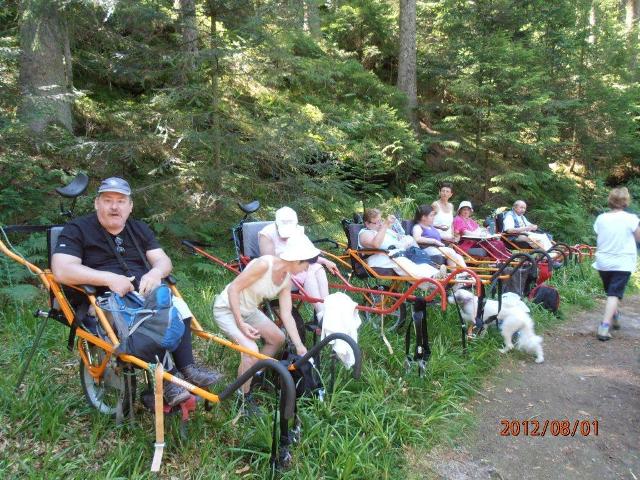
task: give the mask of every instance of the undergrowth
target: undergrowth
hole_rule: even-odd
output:
[[[363,351],[363,376],[357,381],[339,367],[334,392],[323,401],[309,399],[301,403],[302,440],[293,447],[294,459],[291,469],[281,474],[282,478],[344,479],[349,478],[401,478],[407,470],[405,451],[413,447],[427,448],[463,435],[474,422],[466,406],[494,368],[501,340],[493,328],[488,335],[471,343],[466,356],[462,352],[456,312],[451,307],[445,314],[430,308],[428,324],[432,351],[424,377],[419,377],[415,367],[407,371],[404,360],[404,335],[389,330],[386,335],[394,352],[390,354],[373,322],[365,322],[361,328],[359,342]],[[150,478],[148,471],[152,455],[153,417],[137,406],[135,423],[116,426],[113,421],[88,407],[78,383],[78,354],[66,350],[67,329],[50,320],[24,384],[14,393],[18,370],[31,347],[39,321],[32,316],[34,308],[43,308],[46,300],[41,292],[37,301],[19,301],[4,292],[0,318],[0,340],[5,347],[0,352],[0,367],[9,374],[0,377],[0,469],[10,477],[35,478],[83,478],[89,474],[102,478]],[[263,416],[234,422],[238,409],[233,400],[225,402],[208,411],[199,407],[189,424],[188,437],[181,439],[177,419],[168,418],[163,475],[180,478],[268,478],[273,399],[267,393],[261,397]],[[190,257],[178,251],[171,253],[177,264],[176,273],[182,290],[196,316],[207,330],[215,331],[210,308],[214,295],[234,277],[203,259]],[[561,291],[564,317],[577,308],[593,308],[595,299],[600,293],[599,281],[587,261],[559,270],[552,281]],[[228,381],[235,377],[238,355],[216,344],[195,340],[197,355],[202,362],[223,370]],[[548,329],[560,320],[547,312],[533,307],[538,329]]]

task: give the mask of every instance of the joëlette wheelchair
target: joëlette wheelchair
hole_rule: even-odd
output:
[[[581,263],[586,258],[592,258],[595,254],[595,247],[585,244],[577,244],[572,246],[566,243],[554,241],[552,239],[552,246],[545,251],[541,246],[536,246],[534,241],[533,245],[528,242],[522,242],[515,239],[513,235],[506,234],[504,231],[504,218],[509,210],[496,213],[494,217],[495,221],[495,232],[501,234],[502,241],[513,251],[521,251],[527,253],[534,253],[544,252],[550,256],[553,264],[560,265],[566,265],[569,260],[573,259],[575,263]],[[544,264],[544,259],[541,259]]]
[[[440,283],[446,290],[458,282],[467,287],[472,286],[479,297],[479,305],[483,305],[487,294],[494,296],[497,290],[499,303],[502,293],[520,288],[526,289],[529,284],[537,273],[536,259],[527,254],[515,253],[504,262],[497,266],[488,266],[484,264],[469,266],[465,268],[454,268],[445,279],[433,282]],[[374,253],[385,253],[384,251],[369,249],[358,249],[358,234],[364,227],[362,223],[347,220],[343,220],[342,224],[348,240],[347,252],[352,262],[353,274],[367,282],[374,282],[377,286],[391,292],[402,291],[408,284],[414,289],[416,281],[414,278],[398,276],[393,269],[382,269],[370,267],[365,260],[367,256]],[[454,301],[460,322],[463,353],[467,352],[467,327],[460,313],[459,306]],[[482,320],[482,308],[479,308],[475,320],[475,328],[479,333],[484,327]],[[410,231],[413,226],[413,222],[406,220],[402,225],[405,231]],[[461,281],[457,280],[460,273],[470,275],[469,279]]]
[[[418,364],[421,373],[430,354],[426,321],[426,305],[440,295],[440,307],[446,310],[446,296],[443,284],[431,279],[413,280],[413,285],[404,292],[400,292],[355,286],[340,272],[335,282],[329,282],[330,291],[340,291],[363,296],[368,302],[355,306],[357,310],[376,315],[402,314],[401,319],[406,320],[406,302],[417,304],[413,316],[413,325],[416,335],[416,342],[413,356],[406,353],[409,365]],[[239,274],[249,261],[259,255],[258,232],[271,222],[252,221],[250,215],[256,212],[261,205],[257,200],[247,204],[238,204],[244,215],[241,221],[231,228],[236,257],[230,261],[226,261],[206,251],[216,246],[192,240],[183,240],[183,245],[192,253],[207,259],[235,274]],[[298,328],[301,338],[305,339],[305,331],[313,331],[313,341],[315,345],[322,326],[315,318],[305,323],[300,314],[296,313],[302,303],[316,304],[324,299],[311,297],[304,289],[303,285],[295,284],[291,295],[297,303],[294,313],[298,323]],[[349,256],[336,254],[322,249],[322,254],[336,263],[340,271],[351,270],[351,265],[348,261]],[[432,283],[435,289],[426,298],[416,296],[414,292],[422,283]],[[317,243],[328,243],[339,249],[346,246],[327,238],[313,241]],[[409,345],[411,329],[407,326],[407,345]]]
[[[41,321],[32,347],[18,375],[16,390],[21,386],[49,318],[53,319],[69,328],[68,348],[72,350],[75,343],[79,356],[79,373],[82,389],[89,404],[99,412],[122,420],[128,414],[132,415],[135,398],[137,372],[142,370],[147,387],[155,391],[156,449],[152,466],[153,471],[159,470],[164,444],[164,414],[180,410],[185,421],[197,405],[194,396],[182,404],[171,409],[162,402],[162,379],[180,385],[196,396],[204,400],[207,407],[234,396],[239,387],[259,372],[270,370],[275,374],[276,393],[279,397],[280,430],[279,449],[276,444],[276,425],[275,420],[271,457],[271,462],[274,467],[278,460],[290,460],[288,448],[290,442],[288,421],[294,417],[296,406],[296,387],[288,369],[280,362],[242,347],[203,330],[195,317],[191,323],[192,332],[198,337],[215,342],[229,348],[259,358],[255,365],[224,388],[221,393],[216,394],[189,383],[164,371],[161,364],[153,365],[140,359],[133,355],[115,352],[119,342],[105,314],[98,306],[95,287],[83,285],[62,285],[55,280],[50,268],[41,268],[30,262],[11,246],[7,234],[21,234],[46,233],[50,263],[52,251],[64,225],[16,225],[1,227],[0,251],[9,258],[24,266],[37,277],[49,293],[49,310],[38,310],[35,314]],[[67,217],[72,217],[77,197],[85,191],[89,180],[85,174],[79,174],[68,186],[55,189],[63,197],[71,200],[71,210],[61,209]],[[81,319],[92,306],[104,336],[98,336],[85,326]],[[310,352],[288,367],[293,371],[315,354],[314,350]],[[354,353],[356,360],[354,376],[360,376],[360,353],[356,346]],[[175,296],[181,297],[174,280],[170,277],[165,279]],[[337,336],[318,343],[318,349],[337,337],[353,344],[351,339]]]

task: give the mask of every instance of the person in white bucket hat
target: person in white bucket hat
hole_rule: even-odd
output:
[[[309,266],[317,261],[320,252],[306,236],[298,234],[288,239],[284,248],[279,256],[265,255],[251,261],[247,266],[217,297],[213,306],[214,319],[221,330],[235,342],[245,347],[272,357],[279,352],[285,341],[285,334],[259,309],[263,301],[278,298],[280,317],[298,355],[304,355],[307,351],[300,338],[292,315],[291,276],[307,270]],[[250,355],[242,354],[238,374],[240,375],[254,364],[258,360]],[[250,384],[249,380],[242,387],[243,394],[248,395]],[[261,350],[255,342],[261,338],[264,344]]]
[[[265,226],[258,234],[260,255],[279,255],[284,249],[288,239],[294,235],[300,234],[304,236],[304,227],[298,224],[298,218],[296,212],[291,208],[286,206],[277,210],[275,214],[275,222]],[[293,280],[304,288],[305,292],[311,297],[323,299],[327,297],[329,293],[328,279],[325,269],[334,274],[338,273],[338,266],[330,260],[321,256],[316,263],[312,264],[308,269],[293,276]],[[314,308],[318,321],[321,321],[324,313],[324,302],[316,302]]]
[[[459,247],[466,252],[475,257],[490,257],[500,261],[505,261],[511,256],[511,252],[507,248],[503,242],[497,238],[490,237],[484,228],[483,230],[479,225],[471,216],[473,212],[473,208],[471,202],[465,200],[460,203],[457,210],[457,216],[454,218],[452,226],[455,238],[459,241]]]

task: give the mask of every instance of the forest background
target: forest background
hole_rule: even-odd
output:
[[[366,206],[384,205],[386,211],[410,216],[415,205],[435,200],[441,180],[454,183],[454,202],[471,199],[480,218],[520,197],[529,203],[529,216],[566,242],[593,241],[592,218],[605,207],[608,187],[624,184],[640,199],[639,0],[433,0],[0,0],[0,224],[61,222],[55,189],[81,170],[91,176],[90,194],[80,199],[76,213],[90,212],[98,179],[121,174],[134,186],[135,216],[150,222],[174,260],[182,291],[206,328],[212,328],[211,299],[231,279],[210,263],[189,258],[177,248],[182,237],[211,240],[230,251],[229,229],[239,218],[236,201],[261,200],[259,217],[268,220],[283,203],[294,207],[310,230],[340,234],[339,220]],[[294,467],[284,478],[424,478],[416,462],[434,442],[467,434],[468,403],[494,365],[499,336],[489,334],[463,357],[453,311],[441,317],[431,312],[432,351],[425,380],[405,372],[402,336],[388,335],[398,355],[388,356],[371,321],[362,326],[359,340],[364,352],[363,381],[351,382],[343,374],[330,401],[301,408],[305,434],[296,449]],[[102,478],[149,478],[151,416],[140,416],[141,428],[114,428],[111,420],[89,415],[77,385],[77,357],[65,350],[60,329],[49,328],[18,402],[11,374],[0,377],[0,470],[15,478],[85,478],[95,472]],[[181,478],[266,478],[271,420],[266,416],[236,427],[233,406],[225,406],[195,416],[184,444],[171,435],[164,473]],[[11,373],[30,348],[39,321],[31,313],[44,305],[44,293],[23,267],[0,257],[0,368]],[[565,306],[591,308],[601,289],[595,274],[575,271],[554,277]],[[238,359],[218,349],[197,345],[199,359],[232,375]],[[43,236],[14,242],[31,261],[46,265],[46,243]],[[556,323],[557,318],[537,311],[537,329]]]
[[[136,215],[149,221],[169,241],[191,234],[205,238],[225,235],[238,212],[234,202],[261,199],[266,219],[283,203],[296,208],[303,224],[333,223],[365,206],[383,205],[409,215],[414,205],[435,200],[439,181],[453,181],[456,203],[469,198],[483,215],[520,197],[528,201],[532,217],[565,241],[590,240],[593,216],[605,206],[606,187],[624,183],[640,195],[639,169],[638,0],[480,0],[476,1],[356,0],[0,0],[0,224],[55,218],[52,186],[62,184],[78,171],[88,172],[94,182],[109,175],[125,175],[136,189]]]

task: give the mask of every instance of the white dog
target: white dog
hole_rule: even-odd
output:
[[[544,359],[542,344],[543,339],[534,333],[534,323],[529,314],[530,310],[516,294],[509,293],[502,295],[502,308],[498,313],[498,301],[487,299],[483,313],[483,319],[486,323],[490,322],[492,317],[497,315],[497,319],[502,322],[501,331],[505,346],[499,351],[504,354],[515,347],[511,340],[514,333],[519,332],[515,348],[536,355],[536,363],[542,363]],[[450,302],[457,301],[461,309],[461,315],[469,327],[473,327],[477,311],[478,299],[473,293],[461,289],[454,292],[454,298],[449,298]]]
[[[461,315],[467,325],[473,327],[475,324],[475,319],[477,314],[478,302],[478,297],[468,290],[458,289],[448,299],[449,303],[457,302],[460,307]],[[498,301],[489,299],[486,301],[483,313],[483,319],[485,323],[489,323],[498,313]]]
[[[506,294],[503,297],[502,307],[497,316],[498,320],[502,322],[501,331],[505,345],[499,352],[505,353],[514,348],[512,341],[512,337],[517,331],[519,334],[516,341],[515,348],[526,352],[536,356],[535,362],[540,363],[544,362],[544,356],[542,346],[543,339],[534,333],[534,322],[529,314],[529,310],[519,298],[515,295],[516,299],[505,298]]]

